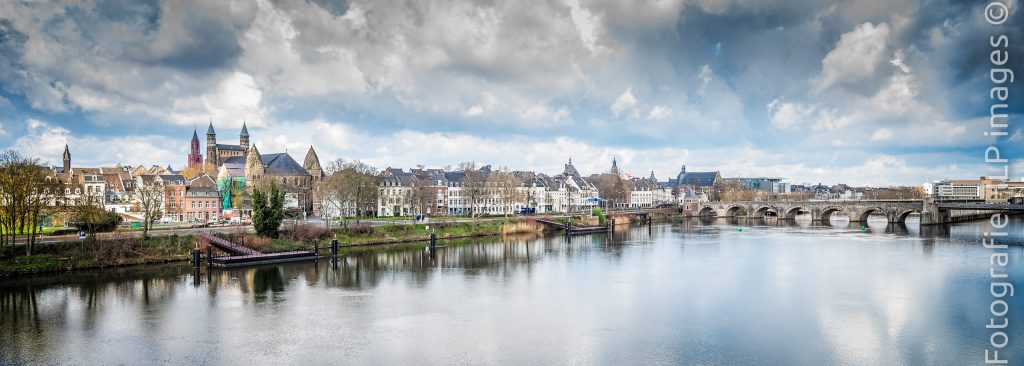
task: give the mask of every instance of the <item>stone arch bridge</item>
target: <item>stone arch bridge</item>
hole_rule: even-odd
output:
[[[753,217],[775,216],[781,219],[795,219],[798,214],[810,213],[813,221],[828,221],[831,216],[836,213],[844,214],[853,222],[866,222],[869,216],[873,214],[885,215],[889,223],[903,223],[909,215],[916,213],[921,214],[921,224],[943,223],[948,214],[940,211],[939,207],[932,202],[927,202],[923,200],[875,200],[873,201],[754,201],[712,202],[702,203],[697,206],[696,215],[701,216],[734,217],[740,216]]]

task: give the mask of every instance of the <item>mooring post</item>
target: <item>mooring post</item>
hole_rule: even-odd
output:
[[[611,230],[614,234],[616,224],[616,220],[617,219],[613,218],[611,220]]]
[[[193,249],[192,254],[193,267],[196,268],[200,268],[201,250],[197,247]]]
[[[313,250],[314,256],[318,257],[318,251],[319,249],[318,240],[314,240],[313,243]]]
[[[213,255],[212,246],[209,244],[207,244],[207,263],[208,267],[212,267],[212,261]]]
[[[433,248],[431,249],[436,248],[436,244],[437,238],[435,233],[433,232],[431,232],[430,237],[430,247]]]
[[[331,253],[332,257],[336,257],[338,254],[338,240],[336,239],[332,239],[331,246]]]

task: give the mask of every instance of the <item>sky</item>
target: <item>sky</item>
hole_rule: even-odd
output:
[[[138,165],[185,166],[193,129],[198,129],[205,154],[204,132],[211,120],[220,143],[235,143],[244,121],[261,153],[288,152],[299,162],[312,144],[324,164],[335,159],[361,160],[379,168],[456,165],[464,161],[556,174],[570,157],[583,174],[607,171],[614,157],[622,170],[640,176],[674,177],[684,163],[689,171],[720,171],[724,177],[782,176],[793,184],[912,185],[946,178],[972,178],[1000,172],[982,163],[985,146],[997,143],[1014,165],[1024,167],[1019,120],[1024,107],[1019,80],[1011,87],[1009,136],[998,140],[985,136],[990,105],[990,35],[1008,35],[1010,67],[1022,73],[1024,22],[1016,0],[1004,0],[1011,14],[1003,25],[989,25],[984,16],[986,2],[877,0],[829,1],[732,0],[374,1],[289,0],[260,1],[29,1],[0,1],[0,144],[59,166],[64,145],[69,143],[75,166]]]

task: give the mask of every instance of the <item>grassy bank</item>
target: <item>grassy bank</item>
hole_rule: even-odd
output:
[[[32,256],[24,255],[24,246],[18,247],[13,254],[0,257],[0,277],[7,277],[16,275],[71,270],[127,266],[141,264],[188,260],[194,244],[192,235],[154,237],[144,240],[140,238],[118,238],[88,243],[77,241],[37,245]]]
[[[360,225],[329,229],[317,226],[300,225],[286,228],[279,239],[261,238],[247,233],[217,234],[224,238],[264,253],[300,250],[310,250],[315,239],[321,248],[329,249],[331,238],[337,238],[344,252],[364,250],[388,250],[392,248],[408,248],[409,243],[427,242],[432,231],[439,239],[471,238],[476,237],[538,233],[543,231],[543,226],[529,219],[511,219],[507,222],[492,221],[422,224],[412,225],[395,223],[378,226]],[[107,239],[93,243],[77,241],[37,245],[34,254],[30,256],[24,255],[24,246],[18,247],[15,252],[0,256],[0,277],[72,270],[119,267],[143,264],[190,260],[192,248],[197,244],[205,248],[203,239],[198,240],[192,235],[170,235],[145,239],[128,237]]]
[[[483,221],[481,222],[464,222],[437,224],[395,225],[390,224],[378,226],[357,225],[346,228],[339,228],[334,230],[335,238],[339,239],[339,246],[351,246],[409,242],[429,240],[431,231],[440,239],[472,237],[498,235],[502,234],[503,221]],[[510,219],[510,223],[516,222]]]

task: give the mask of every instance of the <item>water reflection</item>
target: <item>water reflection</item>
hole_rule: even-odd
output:
[[[194,272],[188,263],[42,276],[0,281],[0,363],[118,364],[179,363],[243,364],[252,361],[279,363],[347,363],[498,363],[905,364],[969,362],[988,339],[984,329],[973,325],[987,322],[987,253],[978,244],[984,223],[924,227],[873,220],[866,222],[720,218],[696,218],[644,226],[621,226],[613,232],[580,236],[521,237],[443,241],[438,249],[417,245],[348,254],[335,260],[226,270],[201,268]],[[1010,244],[1021,245],[1024,221],[1012,220]],[[1014,248],[1011,263],[1022,261],[1021,248]],[[1010,275],[1024,279],[1020,266]],[[1010,309],[1024,309],[1016,298]],[[1010,338],[1023,335],[1016,328]]]

